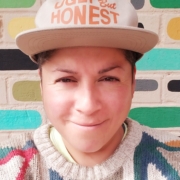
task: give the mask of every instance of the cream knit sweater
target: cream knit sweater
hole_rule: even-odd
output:
[[[49,136],[50,124],[45,125],[36,130],[33,134],[27,133],[17,137],[15,137],[8,142],[0,143],[0,180],[180,180],[180,138],[170,135],[165,132],[156,130],[143,126],[132,120],[127,119],[128,129],[127,135],[123,142],[119,145],[113,155],[102,163],[93,167],[85,167],[69,162],[55,149],[50,140]]]

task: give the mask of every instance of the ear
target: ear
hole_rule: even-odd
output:
[[[134,93],[136,85],[136,81],[135,77],[136,73],[136,67],[135,66],[133,70],[132,74],[133,72],[132,79],[132,98],[134,95]]]

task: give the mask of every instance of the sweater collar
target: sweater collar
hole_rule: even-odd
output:
[[[135,121],[128,119],[127,118],[126,122],[128,125],[128,132],[126,136],[126,137],[117,148],[113,154],[106,160],[100,164],[96,165],[92,167],[84,167],[67,161],[66,158],[57,151],[53,145],[50,139],[49,133],[51,126],[52,125],[48,124],[42,126],[35,131],[34,136],[34,140],[37,147],[40,153],[44,158],[47,164],[47,167],[52,169],[58,172],[62,177],[66,177],[68,179],[104,179],[109,177],[113,174],[119,171],[122,166],[129,160],[132,161],[133,159],[134,152],[136,147],[139,143],[141,139],[142,135],[142,127]]]

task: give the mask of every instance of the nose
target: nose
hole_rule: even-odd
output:
[[[76,93],[75,96],[75,110],[82,114],[87,116],[91,115],[100,110],[102,106],[101,103],[100,99],[100,95],[97,88],[93,86],[90,86],[92,87],[86,85],[84,86],[79,88]]]

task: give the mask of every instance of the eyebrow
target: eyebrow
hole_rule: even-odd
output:
[[[62,69],[56,68],[58,69],[53,70],[53,72],[59,71],[72,74],[77,74],[77,72],[70,70],[66,69]]]
[[[122,69],[122,67],[120,66],[112,66],[107,68],[106,68],[99,71],[98,73],[100,74],[105,73],[114,69],[118,68]]]
[[[106,68],[99,71],[98,70],[98,74],[102,74],[110,71],[117,68],[123,69],[122,68],[121,66],[112,66],[107,68]],[[77,74],[77,72],[71,70],[65,69],[60,69],[58,68],[52,71],[54,72],[58,71],[72,74]]]

